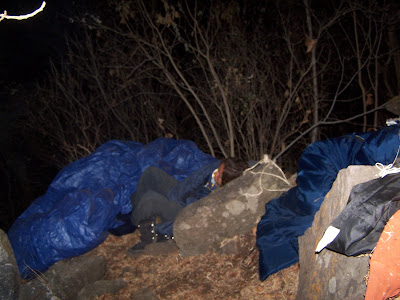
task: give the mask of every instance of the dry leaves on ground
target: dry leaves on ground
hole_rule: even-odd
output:
[[[139,240],[139,234],[137,231],[131,234],[120,237],[110,235],[103,243],[89,253],[87,255],[102,255],[106,257],[108,270],[107,279],[122,279],[129,284],[116,295],[104,295],[96,299],[102,300],[111,299],[133,299],[132,295],[145,288],[151,289],[161,299],[273,299],[295,299],[298,285],[299,268],[298,264],[270,276],[263,282],[259,281],[258,266],[258,251],[255,245],[255,236],[251,233],[239,236],[238,241],[238,254],[232,255],[209,253],[199,256],[183,257],[176,251],[167,255],[157,256],[143,255],[136,258],[129,258],[126,254],[127,250]]]

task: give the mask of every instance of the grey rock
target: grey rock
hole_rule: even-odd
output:
[[[71,299],[76,299],[78,292],[86,285],[94,282],[103,278],[106,272],[106,262],[104,257],[100,256],[79,256],[73,258],[60,261],[55,264],[51,267],[43,274],[38,274],[36,278],[24,284],[21,288],[19,299],[52,299],[59,298],[65,300]]]
[[[4,231],[0,229],[0,298],[1,300],[5,299],[9,300],[18,299],[19,292],[20,286],[20,275],[15,257],[10,243],[7,235]]]
[[[330,224],[339,214],[346,205],[352,188],[354,185],[374,179],[378,177],[379,170],[373,166],[350,166],[346,169],[340,170],[334,183],[331,189],[327,194],[323,203],[320,209],[315,216],[312,226],[306,230],[305,234],[299,238],[299,261],[300,265],[299,286],[296,299],[324,299],[328,300],[333,299],[341,300],[346,299],[359,300],[364,299],[366,288],[365,277],[369,269],[369,256],[365,255],[354,257],[350,257],[325,249],[318,254],[315,253],[316,246],[322,237],[326,229]]]
[[[76,299],[79,300],[89,300],[93,299],[98,296],[100,296],[106,294],[115,294],[119,292],[122,288],[126,287],[127,283],[122,280],[119,279],[115,280],[100,280],[90,284],[85,285],[78,294]]]
[[[177,245],[182,254],[186,256],[203,254],[209,251],[214,251],[223,253],[225,251],[222,246],[236,235],[248,232],[257,224],[258,220],[265,212],[265,204],[291,187],[279,168],[273,162],[263,163],[251,170],[247,171],[240,177],[230,182],[225,186],[212,192],[208,197],[203,198],[196,202],[184,208],[177,217],[174,223],[174,237]]]
[[[400,95],[398,95],[388,100],[385,104],[385,109],[392,113],[398,115],[396,116],[400,116]]]

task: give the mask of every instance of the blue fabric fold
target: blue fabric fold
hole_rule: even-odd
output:
[[[268,276],[297,262],[298,258],[298,237],[304,234],[305,230],[312,225],[315,213],[319,210],[326,194],[331,188],[339,171],[351,165],[373,165],[378,162],[386,165],[394,162],[399,145],[399,125],[386,127],[378,131],[366,133],[357,133],[314,143],[307,147],[303,152],[298,163],[297,186],[266,204],[265,212],[257,226],[257,236],[256,243],[259,250],[259,272],[260,280],[265,280]]]
[[[148,144],[143,144],[131,141],[110,141],[104,144],[88,156],[70,164],[60,171],[48,188],[45,194],[38,198],[18,217],[9,230],[8,234],[22,277],[29,278],[33,276],[34,272],[43,272],[59,260],[83,254],[97,246],[104,241],[108,234],[108,230],[121,226],[123,222],[119,216],[130,213],[131,209],[130,196],[136,189],[137,181],[144,170],[149,166],[159,167],[180,181],[184,179],[190,174],[202,167],[216,161],[212,156],[204,153],[191,141],[160,138]]]
[[[171,190],[168,194],[168,199],[179,203],[184,206],[191,204],[208,195],[212,190],[206,187],[207,181],[211,180],[212,172],[219,167],[220,161],[216,160],[216,161],[210,164],[204,166],[193,173],[175,186]]]

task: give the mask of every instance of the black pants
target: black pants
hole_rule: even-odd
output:
[[[158,168],[154,167],[148,167],[143,173],[139,179],[135,193],[131,195],[132,212],[131,217],[132,223],[136,226],[144,220],[159,216],[163,222],[169,221],[173,221],[177,215],[183,208],[183,206],[176,202],[168,199],[168,193],[178,182],[175,178]]]

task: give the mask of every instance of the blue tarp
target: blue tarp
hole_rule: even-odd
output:
[[[217,160],[211,156],[200,151],[192,141],[161,138],[147,144],[129,141],[109,141],[101,146],[89,156],[81,159],[70,164],[59,172],[44,195],[38,198],[21,214],[8,231],[8,236],[13,248],[22,277],[27,279],[33,275],[32,270],[42,272],[58,261],[67,258],[80,255],[92,249],[104,241],[108,234],[108,230],[116,227],[122,224],[115,218],[119,214],[126,214],[131,211],[130,196],[135,191],[138,179],[144,170],[149,166],[159,167],[177,179],[182,180],[197,169]]]
[[[399,145],[399,125],[387,127],[375,132],[354,134],[318,142],[312,144],[303,151],[298,163],[297,186],[266,204],[266,212],[258,224],[257,229],[257,238],[256,242],[259,249],[259,272],[260,280],[264,280],[270,275],[297,262],[298,258],[298,239],[312,223],[315,215],[336,178],[338,171],[352,165],[373,165],[378,162],[386,165],[394,162]]]

